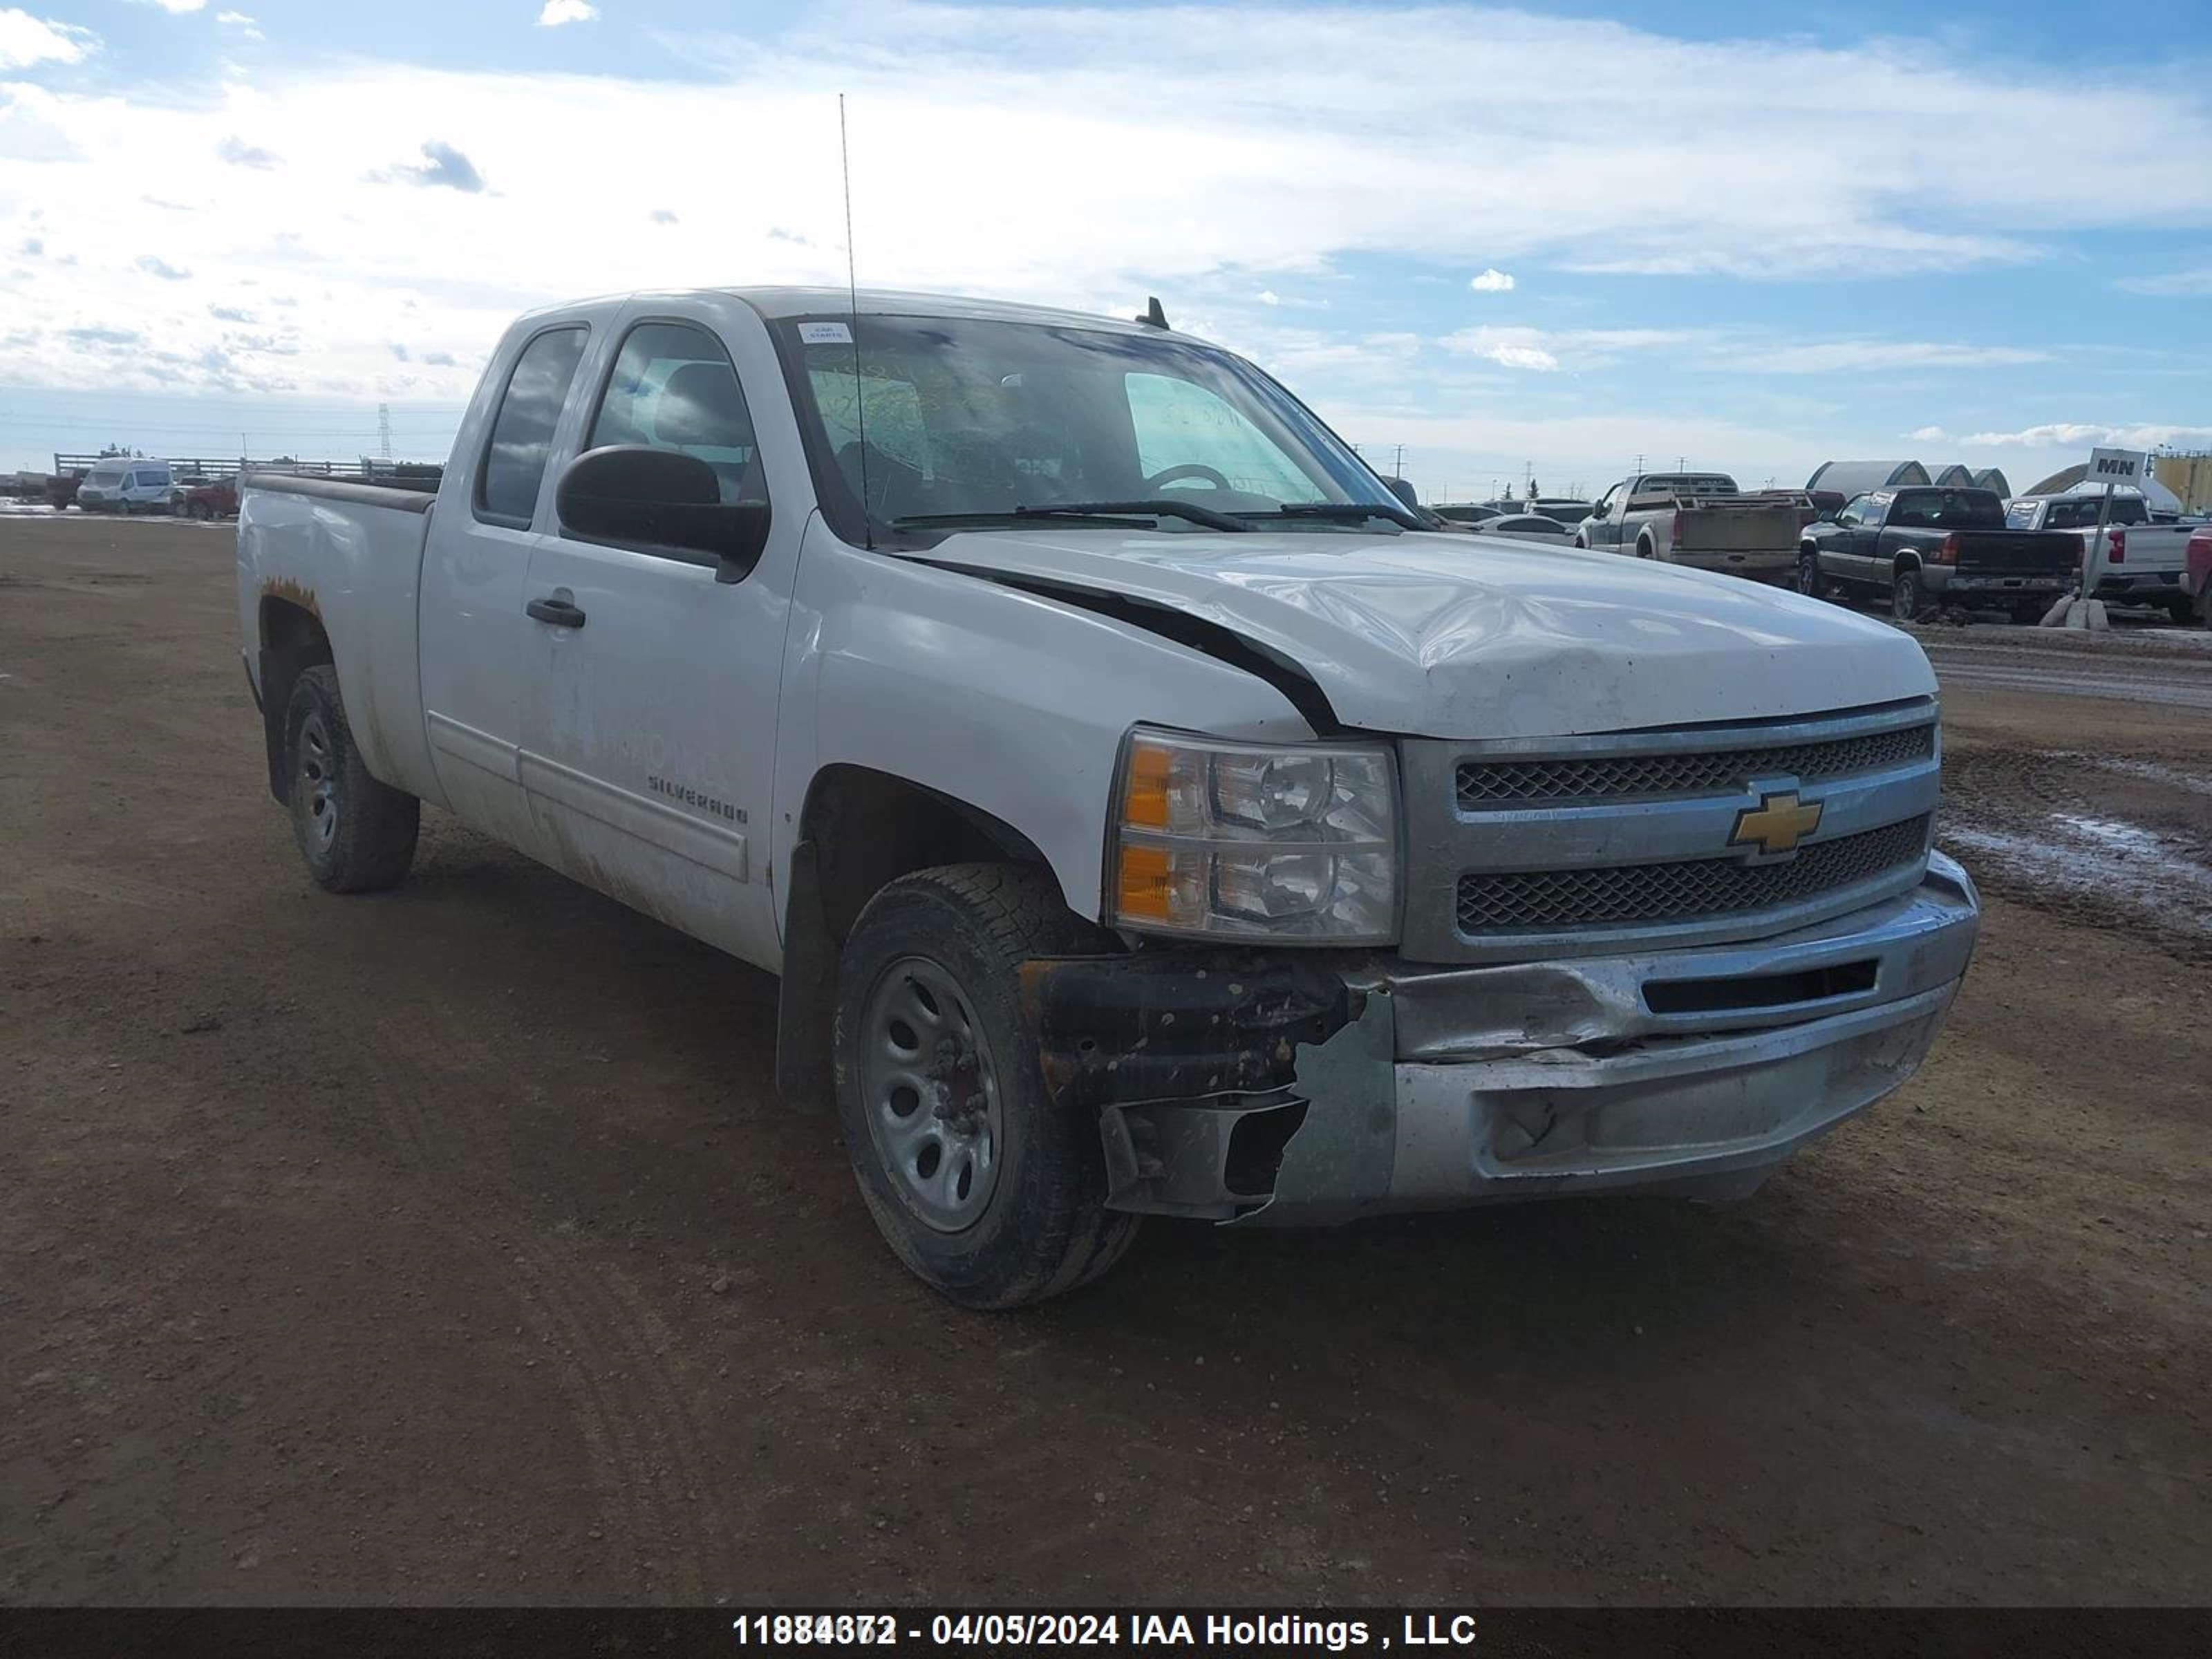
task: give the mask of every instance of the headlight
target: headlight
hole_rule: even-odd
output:
[[[1285,748],[1183,738],[1139,728],[1125,742],[1115,794],[1115,822],[1108,878],[1109,919],[1133,930],[1195,936],[1289,939],[1340,943],[1387,943],[1395,935],[1397,871],[1396,787],[1392,753],[1387,747],[1316,744]]]

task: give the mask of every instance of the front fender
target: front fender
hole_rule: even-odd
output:
[[[1120,744],[1130,725],[1143,722],[1243,738],[1302,741],[1316,733],[1279,690],[1198,650],[1048,597],[890,554],[850,549],[817,518],[801,556],[785,679],[786,732],[776,762],[776,867],[787,868],[809,781],[823,767],[847,763],[910,780],[989,814],[1026,836],[1047,860],[1072,910],[1098,920],[1109,799]]]

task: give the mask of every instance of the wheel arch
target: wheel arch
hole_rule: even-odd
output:
[[[827,1109],[833,1098],[830,1046],[839,965],[844,942],[871,897],[902,875],[944,865],[983,862],[1018,864],[1039,870],[1065,907],[1066,896],[1044,854],[1024,832],[981,807],[900,775],[847,762],[823,766],[809,782],[786,873],[783,969],[780,984],[776,1072],[779,1090],[789,1103],[805,1109]]]
[[[287,799],[284,750],[287,712],[298,675],[308,667],[336,661],[328,634],[314,605],[285,595],[264,593],[258,607],[258,670],[257,678],[262,710],[268,781],[271,795],[282,804]]]

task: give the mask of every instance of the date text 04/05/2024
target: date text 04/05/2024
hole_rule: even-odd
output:
[[[1337,1653],[1365,1649],[1468,1647],[1476,1641],[1476,1620],[1469,1613],[1401,1614],[1395,1633],[1380,1619],[1317,1617],[1311,1614],[1054,1613],[994,1613],[913,1614],[797,1613],[747,1614],[732,1620],[731,1630],[738,1646],[777,1649],[816,1646],[899,1646],[902,1641],[939,1650],[1002,1646],[1089,1648],[1129,1647],[1313,1650]]]

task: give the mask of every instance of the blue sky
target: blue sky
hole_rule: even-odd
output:
[[[2002,466],[2021,483],[2081,457],[2094,441],[2212,447],[2212,12],[2163,0],[2095,15],[2056,4],[1855,4],[1775,8],[1711,3],[1499,8],[684,4],[672,0],[389,0],[371,10],[289,0],[40,0],[0,9],[0,467],[116,440],[156,453],[349,455],[374,448],[383,403],[401,454],[440,456],[483,356],[514,310],[576,295],[636,287],[841,279],[836,94],[851,95],[857,246],[863,283],[975,292],[1125,313],[1159,293],[1175,322],[1252,355],[1371,453],[1395,453],[1429,496],[1484,495],[1531,465],[1547,489],[1599,487],[1643,456],[1797,483],[1822,459],[1906,455]]]

